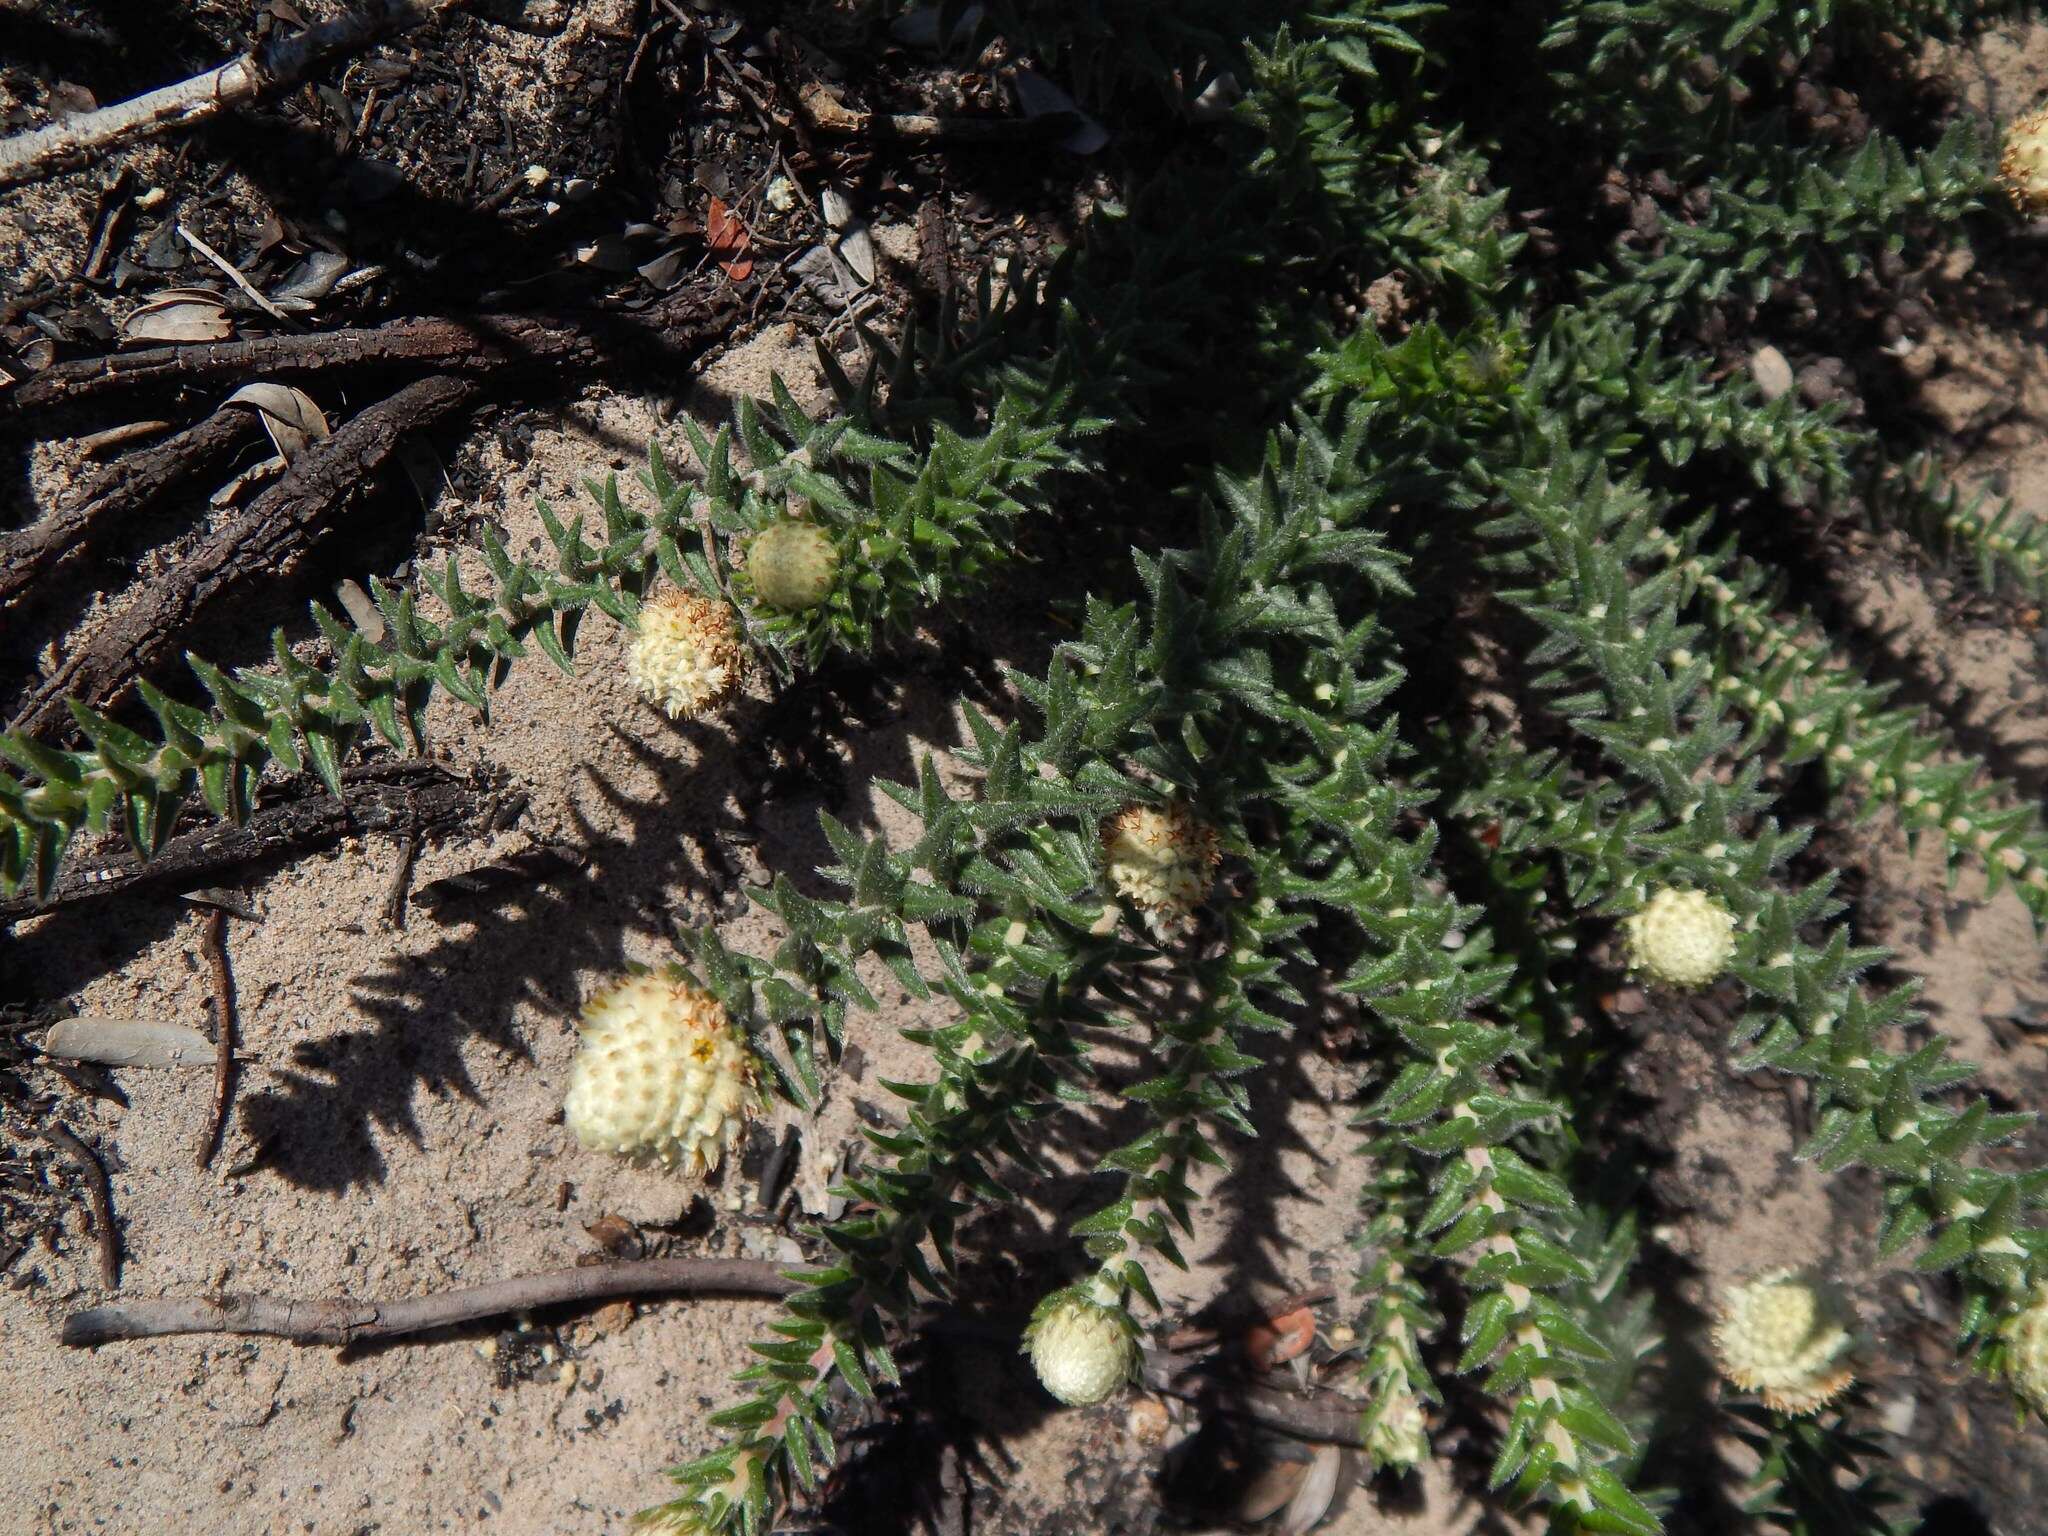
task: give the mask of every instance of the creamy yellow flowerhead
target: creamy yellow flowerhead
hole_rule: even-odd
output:
[[[1854,1343],[1843,1308],[1833,1298],[1791,1269],[1776,1269],[1724,1292],[1722,1313],[1712,1335],[1723,1375],[1739,1388],[1757,1393],[1771,1410],[1791,1414],[1813,1413],[1852,1383],[1854,1371],[1846,1358]]]
[[[742,654],[734,620],[729,608],[691,593],[669,588],[640,607],[629,654],[629,670],[638,692],[674,719],[698,716],[730,695],[740,675]]]
[[[1220,859],[1220,843],[1216,830],[1195,820],[1187,808],[1177,802],[1163,807],[1131,805],[1109,820],[1101,830],[1106,870],[1115,891],[1151,915],[1184,921],[1205,898]]]
[[[696,1177],[714,1168],[737,1142],[760,1102],[756,1061],[741,1031],[732,1024],[722,1006],[679,974],[634,974],[596,997],[584,1009],[579,1027],[583,1042],[572,1067],[565,1111],[566,1123],[583,1148],[663,1163]]]
[[[1733,956],[1735,919],[1728,909],[1702,891],[1662,888],[1624,924],[1630,967],[1658,982],[1681,988],[1700,988],[1717,979]]]
[[[2048,107],[2018,118],[2008,127],[1999,169],[2000,182],[2018,209],[2029,217],[2048,213]]]
[[[747,547],[747,570],[757,599],[768,607],[792,612],[807,610],[820,604],[831,590],[839,565],[839,552],[827,533],[813,523],[791,520],[774,523],[755,536]]]
[[[1037,1378],[1056,1399],[1071,1406],[1086,1406],[1104,1401],[1129,1381],[1137,1363],[1137,1344],[1121,1311],[1075,1295],[1062,1295],[1042,1305],[1023,1335]]]
[[[2006,1370],[2013,1391],[2038,1413],[2048,1417],[2048,1287],[2035,1290],[2027,1307],[2001,1325],[2008,1346]]]

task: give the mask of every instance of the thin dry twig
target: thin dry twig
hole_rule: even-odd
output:
[[[65,1126],[53,1123],[39,1128],[43,1138],[61,1149],[72,1159],[86,1179],[88,1197],[94,1220],[103,1288],[111,1291],[119,1288],[121,1259],[118,1233],[115,1228],[110,1184],[103,1165],[90,1147]]]
[[[261,309],[290,330],[299,331],[304,329],[292,317],[263,294],[244,274],[208,243],[180,222],[175,226],[178,235],[197,252],[221,271],[247,296]]]
[[[461,8],[468,0],[368,0],[358,8],[296,34],[272,41],[197,76],[103,109],[71,116],[49,126],[0,141],[0,187],[36,180],[126,145],[217,116],[223,111],[287,89],[321,68],[359,52],[384,37],[411,30]]]
[[[401,840],[399,862],[387,891],[382,908],[382,916],[392,927],[403,930],[412,876],[418,850],[418,838],[409,834]]]
[[[204,946],[210,973],[217,1037],[213,1104],[209,1119],[196,1150],[196,1167],[208,1168],[219,1146],[231,1099],[237,1027],[233,980],[225,942],[228,913],[215,906],[205,914]]]
[[[357,1301],[338,1297],[303,1301],[243,1294],[149,1300],[94,1308],[72,1314],[63,1324],[62,1343],[86,1348],[120,1340],[197,1333],[255,1334],[284,1338],[296,1343],[349,1346],[548,1306],[663,1293],[747,1295],[779,1299],[802,1288],[773,1264],[749,1260],[675,1257],[620,1263],[579,1266],[418,1297],[386,1301]]]

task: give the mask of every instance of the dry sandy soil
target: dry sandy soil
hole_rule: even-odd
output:
[[[575,849],[581,872],[392,924],[380,913],[403,856],[394,840],[354,841],[248,883],[255,918],[228,925],[246,1056],[224,1147],[208,1172],[191,1155],[212,1098],[208,1071],[117,1072],[125,1104],[76,1096],[66,1116],[108,1162],[123,1251],[123,1298],[247,1290],[286,1297],[397,1297],[571,1264],[602,1251],[591,1225],[621,1217],[658,1251],[792,1259],[799,1251],[739,1168],[704,1190],[578,1151],[559,1120],[578,1007],[631,961],[665,961],[674,929],[717,921],[733,946],[764,954],[776,940],[745,888],[819,862],[818,793],[757,800],[738,777],[765,686],[721,727],[673,727],[632,696],[617,627],[593,617],[573,681],[540,664],[518,667],[492,701],[488,730],[457,705],[437,704],[434,750],[454,767],[501,774],[531,797],[515,827],[419,849],[412,888],[541,844]],[[85,1204],[73,1200],[0,1280],[0,1528],[34,1533],[199,1528],[224,1533],[611,1532],[665,1493],[660,1469],[715,1443],[704,1422],[771,1314],[758,1300],[665,1301],[453,1331],[349,1355],[272,1340],[174,1338],[73,1351],[56,1342],[63,1317],[105,1298]],[[1642,1085],[1658,1093],[1674,1220],[1653,1235],[1670,1308],[1693,1308],[1764,1255],[1807,1255],[1824,1239],[1867,1321],[1897,1331],[1939,1303],[1872,1264],[1870,1189],[1797,1164],[1786,1100],[1729,1074],[1714,1020],[1637,998]],[[1339,1069],[1305,1052],[1276,1063],[1269,1136],[1199,1212],[1208,1235],[1164,1302],[1174,1323],[1222,1298],[1239,1306],[1334,1282],[1325,1330],[1351,1317],[1361,1160]],[[1882,819],[1830,852],[1857,866],[1862,936],[1896,946],[1898,973],[1925,978],[1928,1008],[2013,1103],[2040,1102],[2048,1037],[2014,1026],[2048,998],[2048,970],[2020,904],[1964,881],[1955,890]],[[1054,1413],[1003,1349],[935,1345],[978,1453],[976,1530],[1144,1529],[1147,1480],[1190,1427],[1145,1400]],[[1831,597],[2034,790],[2048,770],[2040,651],[1886,536]],[[209,992],[198,908],[141,899],[26,921],[4,940],[11,984],[59,1012],[206,1023]],[[568,502],[587,475],[631,470],[650,435],[687,460],[662,401],[593,388],[541,428],[520,460],[484,431],[453,451],[467,495],[444,489],[428,517],[457,528],[495,519],[516,552],[543,546],[534,495]],[[1959,474],[2039,505],[2048,489],[2040,315],[1988,343],[1959,324],[1925,339],[1939,358],[1922,372],[1930,416],[1960,432]],[[1916,1502],[1978,1488],[1987,1457],[2020,1511],[2045,1469],[1987,1438],[1996,1403],[1943,1362],[1901,1348],[1872,1385]],[[887,1104],[877,1079],[921,1077],[917,1008],[890,992],[886,1011],[850,1026],[863,1070],[841,1072],[802,1150],[795,1187],[804,1212],[822,1205],[823,1172],[857,1136],[856,1104]],[[850,792],[828,808],[868,830],[900,831],[900,812],[865,785],[957,743],[957,721],[909,688],[842,743]],[[1326,1531],[1434,1533],[1478,1528],[1481,1513],[1441,1465],[1407,1486],[1365,1485],[1341,1496]],[[708,367],[709,399],[759,392],[777,370],[809,407],[827,404],[805,332],[777,325]],[[2048,81],[2041,36],[1997,39],[1961,65],[1975,104],[2017,111]],[[1027,1259],[1056,1251],[1087,1190],[1067,1176],[1008,1234]],[[76,239],[91,219],[94,179],[70,176],[35,194],[40,241]],[[27,522],[60,495],[74,464],[46,450],[6,522]],[[9,1155],[57,1178],[62,1159],[9,1124]],[[543,74],[552,42],[518,37],[500,45]],[[1470,1429],[1453,1415],[1437,1427],[1440,1454],[1467,1454]],[[166,151],[138,152],[145,177]]]

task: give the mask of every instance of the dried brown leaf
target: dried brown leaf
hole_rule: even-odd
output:
[[[1280,1536],[1303,1536],[1326,1517],[1338,1490],[1343,1464],[1343,1454],[1337,1446],[1323,1445],[1316,1448],[1301,1483],[1289,1502],[1277,1528]]]
[[[242,386],[227,398],[226,404],[247,406],[257,410],[278,454],[289,464],[293,463],[309,443],[330,436],[329,425],[316,403],[303,392],[293,387],[266,382]]]
[[[233,322],[219,296],[207,289],[170,289],[134,310],[122,324],[123,339],[132,342],[188,343],[226,341],[233,335]]]

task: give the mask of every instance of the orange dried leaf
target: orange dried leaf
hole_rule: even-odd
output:
[[[705,222],[705,236],[708,248],[721,269],[735,281],[742,280],[751,274],[754,262],[745,254],[750,244],[750,235],[743,223],[727,207],[722,201],[714,196],[709,199]]]
[[[1258,1370],[1269,1370],[1302,1354],[1312,1342],[1315,1334],[1315,1319],[1311,1309],[1304,1305],[1254,1324],[1245,1335],[1245,1352],[1251,1364]]]

